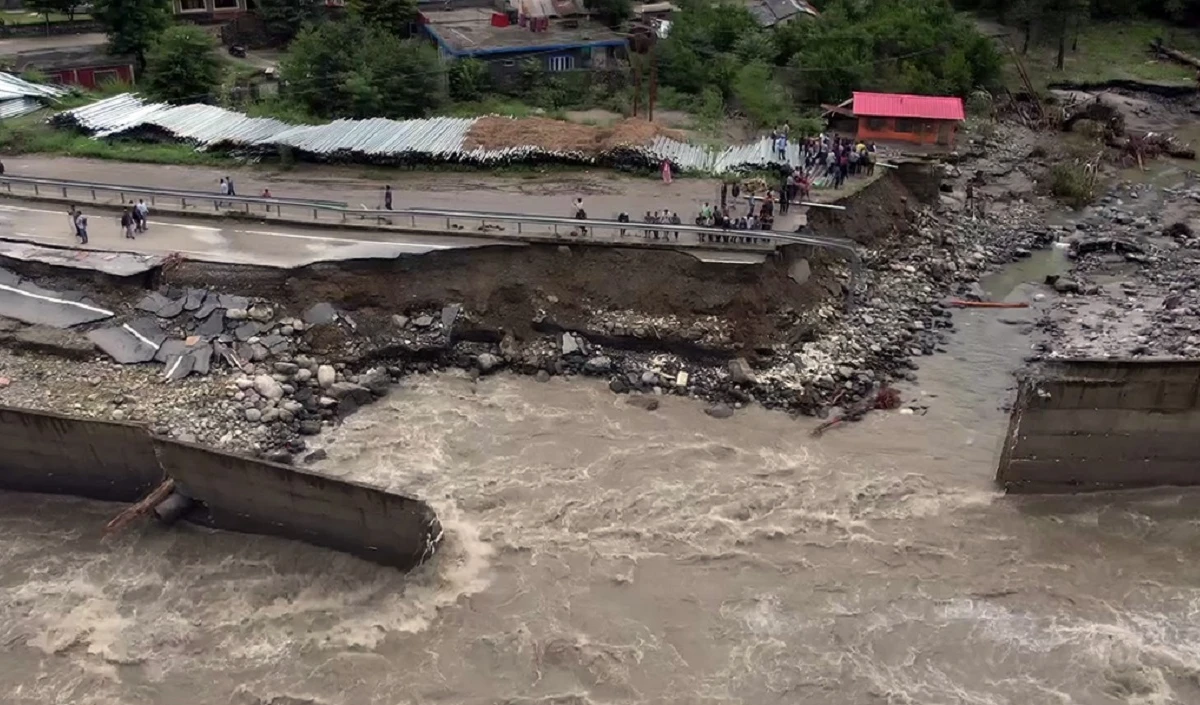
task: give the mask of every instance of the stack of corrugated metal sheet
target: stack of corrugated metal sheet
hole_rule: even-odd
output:
[[[34,112],[39,109],[65,95],[67,90],[54,86],[35,84],[11,74],[0,72],[0,120],[17,117]]]
[[[718,152],[706,147],[659,136],[649,145],[618,147],[607,153],[557,152],[534,144],[493,150],[464,148],[475,118],[436,118],[398,121],[381,118],[336,121],[323,125],[290,125],[270,118],[253,118],[214,106],[202,105],[174,106],[144,102],[133,94],[124,94],[54,116],[53,124],[81,129],[98,138],[135,133],[148,128],[164,131],[180,140],[192,142],[202,148],[218,146],[268,150],[285,146],[317,159],[371,162],[456,162],[484,165],[501,163],[554,161],[581,164],[604,164],[626,167],[655,168],[665,159],[678,171],[724,172],[779,164],[770,138]],[[799,146],[789,143],[787,155],[789,164],[799,164]]]

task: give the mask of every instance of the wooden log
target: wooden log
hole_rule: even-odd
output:
[[[1168,57],[1180,63],[1200,69],[1200,58],[1194,57],[1187,53],[1169,48],[1156,42],[1151,44],[1151,50]]]
[[[108,535],[123,528],[138,518],[150,514],[158,504],[164,501],[174,491],[175,483],[174,479],[168,478],[142,500],[124,510],[106,525],[104,534]]]

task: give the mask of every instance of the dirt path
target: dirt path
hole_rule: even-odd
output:
[[[687,221],[705,203],[719,197],[719,181],[707,179],[679,179],[669,186],[654,178],[625,176],[606,171],[498,176],[484,173],[420,172],[359,167],[300,165],[285,171],[258,167],[222,168],[158,165],[33,155],[5,159],[7,174],[137,185],[156,185],[168,188],[216,192],[221,176],[232,176],[238,195],[257,196],[268,187],[272,196],[344,201],[352,206],[381,207],[384,184],[392,185],[394,207],[454,208],[564,216],[571,215],[574,198],[581,197],[590,216],[612,219],[623,210],[636,219],[648,210],[672,209]]]

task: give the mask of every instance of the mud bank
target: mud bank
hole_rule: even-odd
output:
[[[815,235],[848,239],[862,245],[871,246],[883,240],[905,234],[911,206],[937,204],[942,179],[940,163],[913,160],[901,162],[891,171],[852,195],[837,202],[847,208],[843,211],[819,208],[811,210],[808,214],[808,226]]]
[[[106,501],[135,502],[168,477],[176,481],[177,492],[192,502],[182,518],[211,528],[284,537],[348,553],[382,564],[408,570],[433,554],[441,537],[441,526],[432,508],[415,498],[292,468],[154,436],[139,426],[84,419],[23,409],[0,407],[0,490],[72,495]]]

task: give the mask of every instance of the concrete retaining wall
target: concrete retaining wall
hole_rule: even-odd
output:
[[[1081,360],[1052,363],[1022,384],[1012,414],[996,480],[1010,492],[1076,492],[1170,485],[1179,486],[1200,484],[1200,361],[1166,360]]]
[[[69,417],[45,412],[0,407],[0,490],[76,495],[97,500],[136,502],[169,476],[200,505],[187,516],[189,520],[220,529],[279,536],[351,553],[385,565],[408,569],[433,554],[442,530],[433,510],[420,500],[271,463],[151,436],[144,428],[130,424]]]

